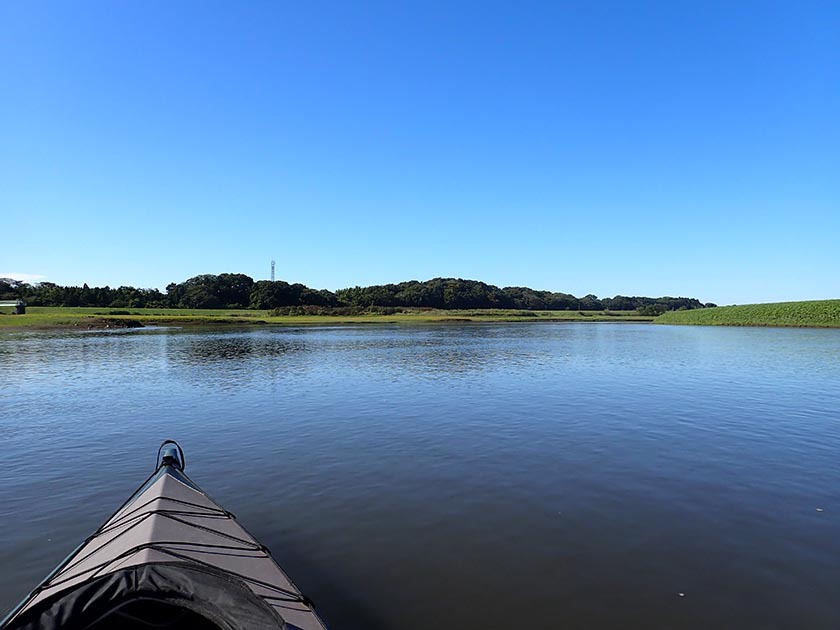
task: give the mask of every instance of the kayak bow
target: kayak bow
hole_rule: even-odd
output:
[[[113,627],[128,630],[151,628],[213,630],[325,630],[325,626],[310,603],[272,558],[268,550],[235,521],[235,516],[218,505],[184,474],[185,457],[179,444],[168,440],[161,445],[155,473],[95,532],[66,559],[0,623],[0,630],[105,630]]]

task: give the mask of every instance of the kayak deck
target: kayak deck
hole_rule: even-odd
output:
[[[104,628],[146,623],[148,627],[201,627],[204,620],[209,628],[285,628],[305,630],[324,630],[325,626],[310,603],[272,558],[268,550],[246,531],[229,511],[224,510],[185,475],[176,458],[165,458],[156,471],[120,509],[48,577],[2,624],[2,629],[68,627]]]

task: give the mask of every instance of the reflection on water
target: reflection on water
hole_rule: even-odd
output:
[[[246,383],[259,387],[264,387],[289,372],[299,373],[306,370],[309,349],[301,336],[273,334],[268,331],[252,332],[224,332],[215,334],[167,336],[166,352],[167,368],[171,378],[183,381],[199,388],[239,389]]]
[[[10,606],[111,512],[149,471],[160,439],[173,436],[184,444],[191,475],[263,540],[336,628],[451,628],[474,627],[580,628],[839,627],[840,611],[834,602],[840,556],[840,386],[840,331],[684,328],[637,325],[528,323],[485,325],[149,330],[71,334],[17,333],[0,336],[0,428],[4,441],[0,457],[0,607]]]
[[[257,336],[253,334],[241,333],[239,334],[221,334],[210,337],[204,336],[173,345],[168,345],[168,358],[174,363],[189,366],[200,366],[209,363],[231,361],[253,363],[259,361],[279,359],[290,353],[306,351],[306,346],[301,339],[292,340],[274,335]]]

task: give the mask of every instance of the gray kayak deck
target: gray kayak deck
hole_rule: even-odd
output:
[[[221,571],[240,581],[278,613],[287,624],[305,630],[324,630],[325,626],[308,601],[270,555],[267,549],[245,530],[230,513],[223,509],[180,471],[164,465],[139,491],[70,557],[61,565],[12,618],[18,617],[47,600],[91,580],[126,568],[149,564],[178,562]]]

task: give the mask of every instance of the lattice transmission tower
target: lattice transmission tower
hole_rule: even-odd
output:
[[[275,261],[271,259],[271,281],[274,282],[275,280]]]

